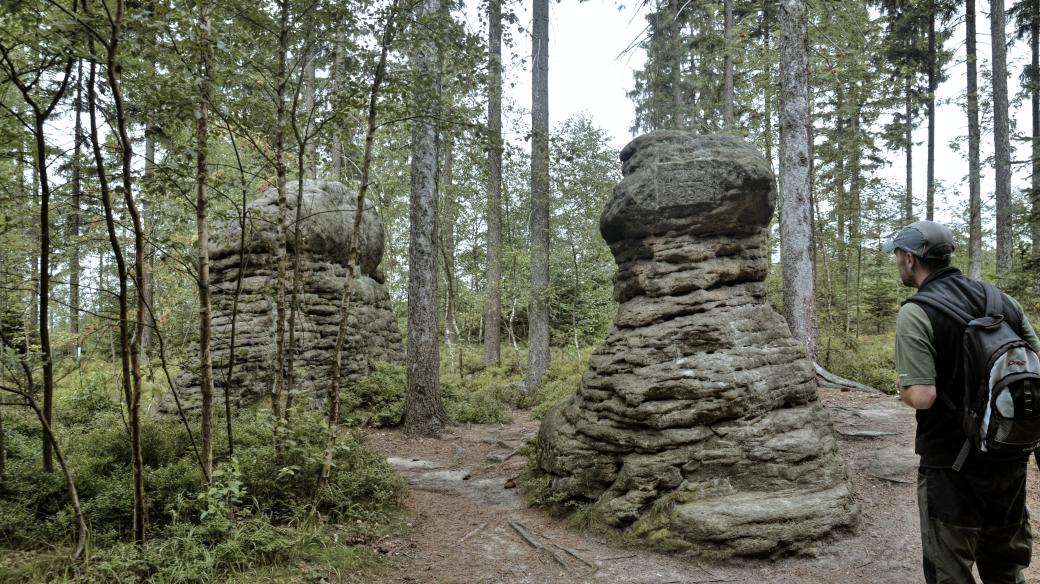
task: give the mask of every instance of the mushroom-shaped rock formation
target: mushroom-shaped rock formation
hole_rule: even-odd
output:
[[[226,386],[231,401],[239,406],[252,403],[271,390],[276,346],[276,315],[275,294],[278,271],[278,190],[272,187],[248,207],[248,222],[243,255],[240,259],[241,233],[237,220],[217,229],[210,245],[213,318],[212,346],[216,397],[222,400]],[[294,397],[318,405],[324,398],[332,364],[355,211],[358,196],[338,182],[307,181],[303,183],[299,249],[295,249],[292,225],[296,216],[297,186],[295,182],[286,186],[287,213],[290,221],[287,266],[286,327],[288,318],[294,263],[298,262],[300,270],[298,309],[295,319]],[[403,357],[401,337],[379,266],[383,251],[383,225],[373,202],[366,200],[360,229],[359,270],[355,277],[343,357],[344,387],[368,374],[370,360],[401,362]],[[197,351],[195,347],[177,378],[178,394],[186,411],[201,407]],[[235,310],[235,360],[231,380],[226,379],[233,317]],[[176,412],[174,396],[168,393],[159,404],[159,411]],[[240,261],[244,264],[236,309],[235,300]]]
[[[695,135],[674,131],[657,131],[632,140],[621,152],[624,177],[601,215],[601,232],[619,264],[614,294],[620,305],[613,329],[594,354],[575,394],[547,413],[538,436],[538,465],[558,495],[593,503],[593,514],[653,547],[687,550],[712,555],[758,555],[803,549],[835,528],[851,525],[858,516],[829,415],[818,401],[813,367],[782,317],[767,304],[765,279],[768,265],[767,229],[775,199],[775,179],[766,160],[745,142],[732,137]]]

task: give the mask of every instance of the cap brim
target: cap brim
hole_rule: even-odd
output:
[[[896,250],[896,245],[895,241],[889,241],[883,244],[883,251],[886,253],[892,253]]]

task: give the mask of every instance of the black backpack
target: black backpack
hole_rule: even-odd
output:
[[[948,396],[942,395],[948,406],[962,412],[963,427],[967,438],[952,468],[960,470],[972,449],[996,459],[1012,459],[1021,457],[1040,448],[1040,358],[1005,318],[1002,293],[993,285],[982,283],[985,294],[985,315],[976,317],[959,305],[962,300],[948,297],[937,290],[923,290],[907,300],[933,308],[964,327],[962,360],[965,383],[963,406],[957,407]]]

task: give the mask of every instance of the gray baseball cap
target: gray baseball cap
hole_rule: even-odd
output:
[[[901,229],[894,239],[884,244],[883,248],[886,253],[892,253],[898,248],[921,258],[948,258],[954,250],[953,236],[951,230],[945,226],[932,221],[922,220],[913,223]]]

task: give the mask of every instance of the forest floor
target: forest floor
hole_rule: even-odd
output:
[[[862,513],[857,527],[827,539],[807,554],[770,559],[707,560],[680,554],[656,553],[640,549],[611,534],[582,529],[527,503],[514,483],[526,462],[518,451],[537,431],[539,422],[523,411],[514,411],[511,424],[456,426],[437,439],[412,439],[395,430],[370,429],[367,441],[372,448],[385,455],[409,484],[407,528],[404,533],[375,543],[374,552],[387,560],[384,571],[372,581],[378,583],[467,584],[490,583],[627,583],[666,584],[724,582],[756,584],[922,583],[916,497],[916,457],[913,453],[914,413],[891,396],[821,387],[820,397],[834,419],[842,454]],[[1040,508],[1037,468],[1030,464],[1029,501],[1032,509]],[[1040,581],[1040,560],[1027,571],[1027,581]],[[1040,522],[1033,516],[1033,533],[1040,533]]]

